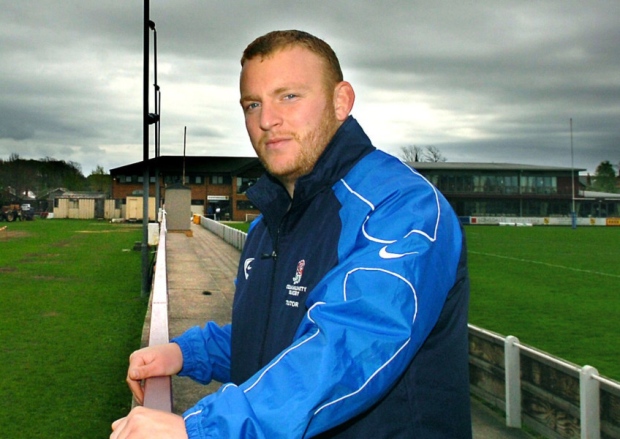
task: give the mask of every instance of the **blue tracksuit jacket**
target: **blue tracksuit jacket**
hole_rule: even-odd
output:
[[[263,214],[252,226],[240,262],[231,324],[221,328],[210,322],[203,328],[192,328],[176,340],[184,355],[183,374],[205,383],[213,379],[225,383],[218,392],[203,399],[184,415],[189,438],[402,438],[471,438],[468,369],[467,312],[469,289],[463,234],[458,220],[446,200],[426,179],[397,159],[374,148],[357,122],[351,116],[339,129],[311,173],[297,180],[293,200],[277,181],[266,175],[246,193]]]

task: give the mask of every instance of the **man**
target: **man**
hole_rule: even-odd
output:
[[[225,383],[217,393],[206,397],[181,417],[140,408],[114,424],[112,438],[170,437],[209,438],[471,438],[468,374],[467,309],[469,290],[464,240],[460,225],[448,203],[426,179],[397,159],[376,149],[350,114],[355,97],[351,84],[344,82],[337,57],[325,42],[302,31],[279,31],[257,38],[244,52],[240,82],[241,102],[251,143],[268,173],[246,193],[263,214],[251,227],[239,265],[231,325],[220,327],[212,323],[190,330],[167,345],[143,349],[131,355],[127,382],[140,403],[143,396],[140,380],[153,376],[183,374],[205,383],[213,379]]]

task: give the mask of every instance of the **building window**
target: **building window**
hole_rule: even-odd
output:
[[[222,175],[211,175],[210,179],[210,183],[214,185],[224,185],[226,184],[230,185],[232,181],[232,180],[230,176]]]
[[[248,200],[238,200],[236,203],[236,209],[239,210],[256,210],[256,207]]]
[[[246,192],[246,191],[258,181],[259,177],[237,177],[237,192],[238,194],[242,194]]]
[[[169,185],[179,183],[181,182],[181,175],[167,175],[164,177],[164,181],[166,185]]]
[[[514,175],[512,176],[508,176],[504,177],[504,193],[509,194],[517,194],[519,190],[518,181],[518,176]]]
[[[198,185],[203,184],[204,181],[203,176],[199,175],[191,175],[185,177],[185,183],[188,184],[194,184]]]
[[[521,185],[522,193],[549,194],[557,194],[557,177],[551,176],[523,176],[521,179]]]
[[[203,199],[192,199],[191,201],[191,205],[194,206],[204,206],[205,203]]]

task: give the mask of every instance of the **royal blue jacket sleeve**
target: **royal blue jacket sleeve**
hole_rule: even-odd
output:
[[[224,382],[230,381],[230,350],[231,330],[230,325],[220,326],[213,322],[207,322],[204,328],[194,327],[189,329],[182,335],[171,340],[180,346],[183,356],[183,367],[179,374],[181,376],[187,376],[203,384],[207,384],[213,380]]]
[[[406,369],[436,323],[449,290],[455,281],[462,239],[458,221],[443,198],[429,184],[426,190],[412,187],[374,201],[371,194],[377,193],[376,187],[365,187],[361,171],[358,181],[342,181],[333,189],[347,211],[340,213],[346,228],[360,231],[342,239],[339,245],[339,264],[314,288],[306,303],[308,310],[291,345],[247,381],[238,386],[226,384],[217,392],[203,399],[183,416],[190,439],[223,437],[234,438],[292,438],[309,437],[331,428],[363,412],[385,395]],[[384,236],[386,224],[390,225],[390,238]]]

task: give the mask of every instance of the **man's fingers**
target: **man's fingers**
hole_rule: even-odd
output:
[[[169,376],[177,373],[181,370],[183,362],[182,353],[179,346],[173,342],[167,344],[144,348],[134,352],[130,355],[126,381],[137,403],[142,405],[144,399],[143,380],[154,377],[165,376]]]
[[[136,401],[139,405],[143,405],[144,392],[141,381],[137,381],[132,379],[129,375],[126,380],[127,383]]]
[[[128,378],[129,378],[135,381],[139,381],[143,379],[149,378],[148,373],[148,367],[144,366],[139,367],[135,366],[130,366],[128,370]]]
[[[117,420],[112,423],[112,430],[114,430],[127,418],[125,417],[124,417]]]
[[[112,431],[111,436],[110,434],[110,439],[117,439],[121,437],[121,435],[126,423],[127,417],[125,417],[117,420],[113,422],[111,427]]]

